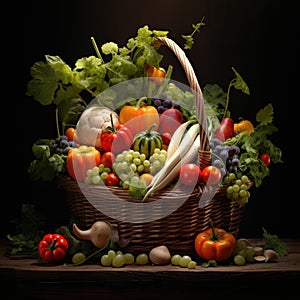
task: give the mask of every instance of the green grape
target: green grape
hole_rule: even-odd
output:
[[[99,168],[96,166],[91,169],[92,173],[92,175],[98,175],[99,173]]]
[[[137,170],[138,173],[142,173],[144,170],[144,165],[138,165]]]
[[[81,252],[77,252],[79,253],[75,253],[72,257],[72,262],[73,264],[77,264],[81,263],[86,259],[86,255],[83,253]]]
[[[182,257],[178,254],[176,254],[172,256],[171,259],[171,264],[174,265],[178,266],[181,258]]]
[[[162,163],[158,160],[154,160],[153,162],[153,166],[156,168],[160,168],[161,164]]]
[[[86,176],[88,177],[85,177],[84,182],[86,184],[91,184],[92,182],[92,178],[90,176]]]
[[[228,186],[226,190],[227,194],[232,194],[233,192],[233,186]]]
[[[133,158],[132,154],[128,153],[125,158],[126,161],[128,162],[132,162]]]
[[[124,181],[123,182],[129,179],[127,174],[123,173],[119,175],[120,180]]]
[[[106,172],[102,172],[100,176],[101,180],[105,181],[106,177],[107,179],[108,173]]]
[[[118,254],[122,254],[123,256],[123,252],[120,250],[119,250],[115,253]]]
[[[239,192],[239,196],[242,198],[246,198],[247,196],[247,191],[245,190],[240,190]]]
[[[160,154],[163,154],[166,158],[167,156],[167,151],[163,149],[161,149],[160,152]]]
[[[102,172],[112,173],[110,172],[112,171],[109,167],[105,167]]]
[[[118,163],[119,163],[124,161],[124,157],[123,154],[119,154],[115,157],[115,161],[113,162]]]
[[[114,267],[118,268],[123,267],[125,263],[125,259],[123,254],[119,253],[117,253],[115,257],[112,260],[111,265]]]
[[[112,259],[116,256],[116,252],[114,250],[110,249],[107,253],[108,258],[112,261]]]
[[[248,246],[246,250],[246,261],[249,262],[253,262],[255,261],[254,257],[256,253],[254,248],[250,246]]]
[[[247,185],[243,183],[240,187],[241,190],[245,190],[245,192],[248,188],[248,186]]]
[[[125,182],[121,182],[121,186],[125,189],[128,189],[130,185],[130,182],[128,181],[123,181]]]
[[[103,164],[101,164],[97,167],[99,168],[99,173],[102,173],[104,169],[105,168]]]
[[[133,254],[131,253],[125,253],[124,255],[125,263],[126,265],[130,265],[134,264],[135,258]]]
[[[233,173],[229,173],[228,175],[232,182],[236,177],[237,176]]]
[[[140,158],[141,162],[144,162],[146,160],[146,156],[143,152],[141,155],[140,153]]]
[[[223,180],[224,184],[226,185],[231,183],[231,180],[229,176],[225,176]]]
[[[238,252],[242,250],[247,248],[247,244],[244,240],[238,239],[236,242],[236,247],[234,253],[234,254],[238,254]]]
[[[244,175],[242,175],[241,179],[243,183],[248,183],[249,181],[249,180],[248,176]]]
[[[138,176],[134,176],[133,178],[132,176],[130,183],[135,186],[137,186],[138,185],[140,180]]]
[[[191,257],[187,255],[185,255],[181,257],[179,261],[179,266],[182,267],[187,267],[189,263],[190,262],[192,261]]]
[[[134,159],[135,158],[139,158],[140,157],[140,153],[138,151],[134,151],[132,155]]]
[[[235,182],[235,184],[239,185],[240,187],[242,183],[242,180],[241,179],[237,179]]]
[[[93,175],[92,178],[92,183],[95,184],[100,184],[98,183],[102,182],[101,177],[98,175]]]
[[[120,169],[124,171],[128,169],[128,163],[125,161],[121,163],[120,168]]]
[[[236,184],[235,184],[231,187],[233,187],[233,191],[236,192],[238,192],[240,190],[240,186]]]
[[[237,255],[240,255],[244,257],[245,259],[247,255],[247,249],[245,248],[246,249],[242,249],[238,251]]]
[[[189,262],[187,266],[188,269],[195,269],[197,265],[197,263],[196,262],[192,260],[192,261]]]
[[[237,266],[242,266],[246,264],[246,260],[245,257],[242,256],[242,255],[236,254],[238,255],[235,255],[233,260],[234,264],[239,265]]]
[[[150,161],[148,160],[144,160],[143,163],[144,167],[149,167],[150,165]]]
[[[137,165],[133,163],[131,163],[130,166],[130,170],[133,170],[131,171],[136,172],[137,168]]]
[[[138,158],[134,158],[133,161],[134,164],[138,166],[142,163],[140,159]]]
[[[137,255],[136,258],[136,264],[141,265],[146,265],[148,263],[149,259],[147,254],[145,253],[141,253]]]
[[[87,174],[88,177],[90,177],[94,174],[93,173],[92,169],[88,169],[86,174]]]
[[[107,254],[103,254],[105,255],[102,255],[100,261],[102,265],[106,267],[111,266],[112,262],[112,261]]]

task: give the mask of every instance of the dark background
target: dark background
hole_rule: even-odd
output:
[[[58,55],[72,67],[78,58],[95,54],[90,38],[94,36],[98,46],[111,40],[121,46],[125,44],[128,38],[135,36],[138,28],[148,24],[150,29],[168,30],[170,38],[183,46],[182,34],[191,34],[193,24],[200,22],[204,15],[206,24],[195,37],[195,46],[186,52],[194,68],[201,87],[208,83],[218,83],[225,91],[233,77],[232,66],[240,73],[249,86],[251,95],[247,96],[232,89],[231,93],[230,108],[234,118],[243,117],[254,121],[257,111],[269,103],[274,107],[274,123],[280,130],[271,137],[274,144],[283,150],[283,164],[270,165],[271,173],[259,188],[251,190],[251,197],[245,211],[239,234],[244,237],[261,237],[263,226],[270,232],[281,237],[299,237],[297,220],[298,214],[297,209],[299,198],[296,181],[299,177],[297,158],[292,152],[296,148],[293,143],[297,140],[292,113],[297,87],[291,83],[296,71],[296,52],[293,43],[296,39],[296,19],[292,17],[294,10],[286,1],[250,0],[241,1],[237,0],[162,1],[154,0],[148,2],[134,1],[42,1],[27,5],[22,14],[19,30],[23,36],[18,46],[17,60],[19,85],[16,90],[18,94],[17,103],[22,120],[22,145],[18,149],[18,174],[13,176],[23,176],[23,186],[11,189],[1,216],[1,232],[3,236],[14,230],[14,225],[10,221],[19,216],[22,203],[32,203],[49,218],[52,226],[61,225],[66,216],[63,197],[55,188],[55,184],[34,183],[28,180],[27,169],[32,158],[31,146],[38,138],[51,138],[56,136],[54,108],[49,106],[43,106],[25,95],[27,83],[30,79],[30,68],[35,62],[44,60],[44,55]],[[163,64],[166,68],[170,64],[174,65],[173,79],[185,83],[185,77],[180,66],[168,49],[162,49],[164,56]],[[294,140],[290,142],[287,137],[292,132]]]

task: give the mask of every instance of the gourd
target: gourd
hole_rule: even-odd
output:
[[[91,241],[95,247],[101,249],[105,248],[108,244],[110,240],[112,235],[112,231],[111,227],[107,222],[101,221],[95,221],[89,229],[85,230],[80,230],[76,224],[77,223],[73,223],[73,231],[74,233],[79,239]]]
[[[234,123],[234,131],[235,135],[236,135],[244,131],[247,131],[248,136],[249,135],[254,131],[254,127],[252,123],[248,120],[243,120],[238,123]]]
[[[159,132],[152,130],[155,126],[156,128],[156,123],[153,123],[148,130],[145,130],[140,132],[136,134],[133,140],[132,149],[141,153],[141,154],[145,154],[147,160],[154,152],[155,148],[157,148],[162,149],[163,143],[161,135]]]

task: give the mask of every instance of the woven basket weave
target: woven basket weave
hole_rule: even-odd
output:
[[[203,185],[197,186],[191,193],[176,187],[171,190],[163,189],[149,197],[144,202],[134,199],[128,194],[128,190],[118,187],[112,187],[79,183],[67,176],[59,176],[57,180],[59,185],[66,193],[69,206],[72,214],[82,226],[90,227],[97,220],[107,221],[118,229],[119,238],[130,241],[125,249],[132,252],[148,251],[155,246],[166,245],[170,250],[179,253],[191,253],[195,237],[199,232],[208,228],[211,220],[215,227],[220,227],[237,236],[244,209],[236,203],[227,199],[225,193],[225,187],[210,187]],[[165,45],[175,54],[184,70],[194,96],[196,112],[200,127],[199,139],[200,138],[199,162],[201,169],[208,165],[211,159],[207,129],[207,120],[202,93],[193,69],[184,52],[174,41],[165,37],[155,39],[155,46]],[[209,200],[203,205],[199,206],[199,199],[205,194]],[[104,203],[109,206],[108,211],[114,214],[107,213],[105,209],[97,209]],[[145,208],[147,214],[152,216],[152,220],[145,222]],[[128,220],[127,216],[134,216],[135,222],[122,221]],[[168,207],[170,213],[165,215],[163,207]]]

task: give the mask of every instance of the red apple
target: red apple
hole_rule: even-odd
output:
[[[175,131],[184,121],[184,119],[180,110],[174,108],[170,108],[165,111],[160,115],[159,126],[158,130],[161,134],[168,133],[172,136]]]

